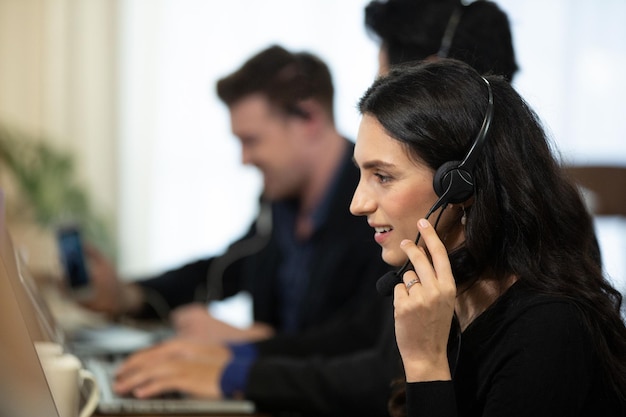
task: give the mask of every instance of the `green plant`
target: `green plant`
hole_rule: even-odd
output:
[[[27,219],[31,218],[42,227],[53,230],[57,225],[70,222],[80,225],[88,239],[112,257],[115,253],[113,239],[109,228],[100,214],[96,213],[90,202],[87,191],[77,182],[73,154],[56,149],[48,142],[0,125],[0,173],[9,175],[21,197],[20,201],[11,202],[18,206],[18,213]]]

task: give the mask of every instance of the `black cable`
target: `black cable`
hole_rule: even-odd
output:
[[[214,259],[208,269],[206,279],[206,288],[204,294],[200,290],[196,293],[195,300],[206,303],[223,298],[223,274],[227,267],[237,260],[250,255],[256,253],[266,246],[270,239],[273,227],[271,203],[263,202],[256,220],[256,231],[255,235],[247,239],[236,242],[230,246],[225,254]]]

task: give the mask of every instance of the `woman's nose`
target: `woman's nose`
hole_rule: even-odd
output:
[[[363,186],[359,184],[354,192],[352,200],[350,206],[350,211],[353,215],[358,216],[366,215],[374,211],[375,207],[375,203],[372,199],[368,197],[367,193],[363,190]]]

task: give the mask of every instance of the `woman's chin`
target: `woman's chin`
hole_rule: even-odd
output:
[[[383,250],[382,257],[383,261],[389,265],[395,267],[401,267],[405,263],[407,259],[405,253],[399,254],[396,252],[387,251]]]

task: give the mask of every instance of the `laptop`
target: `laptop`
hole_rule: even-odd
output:
[[[27,349],[5,341],[4,334],[13,334],[3,330],[0,346],[0,369],[3,369],[0,390],[0,415],[18,415],[4,412],[2,395],[9,392],[4,389],[4,385],[10,385],[13,377],[22,374],[22,368],[18,366],[12,367],[15,361],[6,359],[19,355],[25,357],[24,363],[34,368],[33,372],[42,370],[33,345],[33,341],[44,340],[54,341],[63,345],[66,351],[76,354],[97,379],[101,392],[98,410],[100,414],[230,414],[244,415],[254,413],[255,407],[253,402],[246,400],[223,399],[219,400],[186,398],[182,396],[163,398],[141,399],[117,396],[112,390],[112,373],[116,365],[131,351],[131,347],[146,347],[164,336],[157,331],[156,339],[145,339],[146,332],[116,325],[86,330],[93,335],[87,344],[76,344],[67,342],[69,338],[65,335],[28,272],[14,250],[9,233],[4,224],[4,200],[0,189],[0,254],[4,285],[11,287],[10,302],[2,303],[0,311],[0,325],[12,327],[11,331],[21,333],[20,337],[10,338],[27,345]],[[19,309],[21,321],[14,321],[12,311],[3,311],[8,308]],[[29,415],[56,416],[56,414],[44,413],[30,413]],[[33,392],[24,388],[30,398]],[[0,287],[0,294],[9,294]],[[47,383],[44,387],[50,396]],[[25,384],[24,386],[31,390],[31,385]],[[34,382],[32,389],[38,387]]]
[[[40,332],[39,327],[28,320],[22,310],[23,293],[15,278],[16,272],[10,253],[11,249],[6,246],[7,241],[3,238],[0,243],[0,370],[0,415],[20,417],[41,416],[59,417],[57,410],[55,405],[42,368],[32,342],[31,331],[36,333]],[[3,237],[6,233],[3,216],[0,216],[0,233]],[[0,207],[2,204],[2,197],[0,193]]]
[[[244,415],[254,413],[255,409],[253,402],[242,400],[232,400],[228,399],[218,400],[195,399],[180,397],[176,395],[166,395],[159,398],[139,399],[128,397],[121,397],[114,393],[110,386],[116,366],[116,362],[103,361],[93,357],[84,360],[85,367],[91,371],[100,385],[100,402],[97,409],[102,414],[197,414]]]

